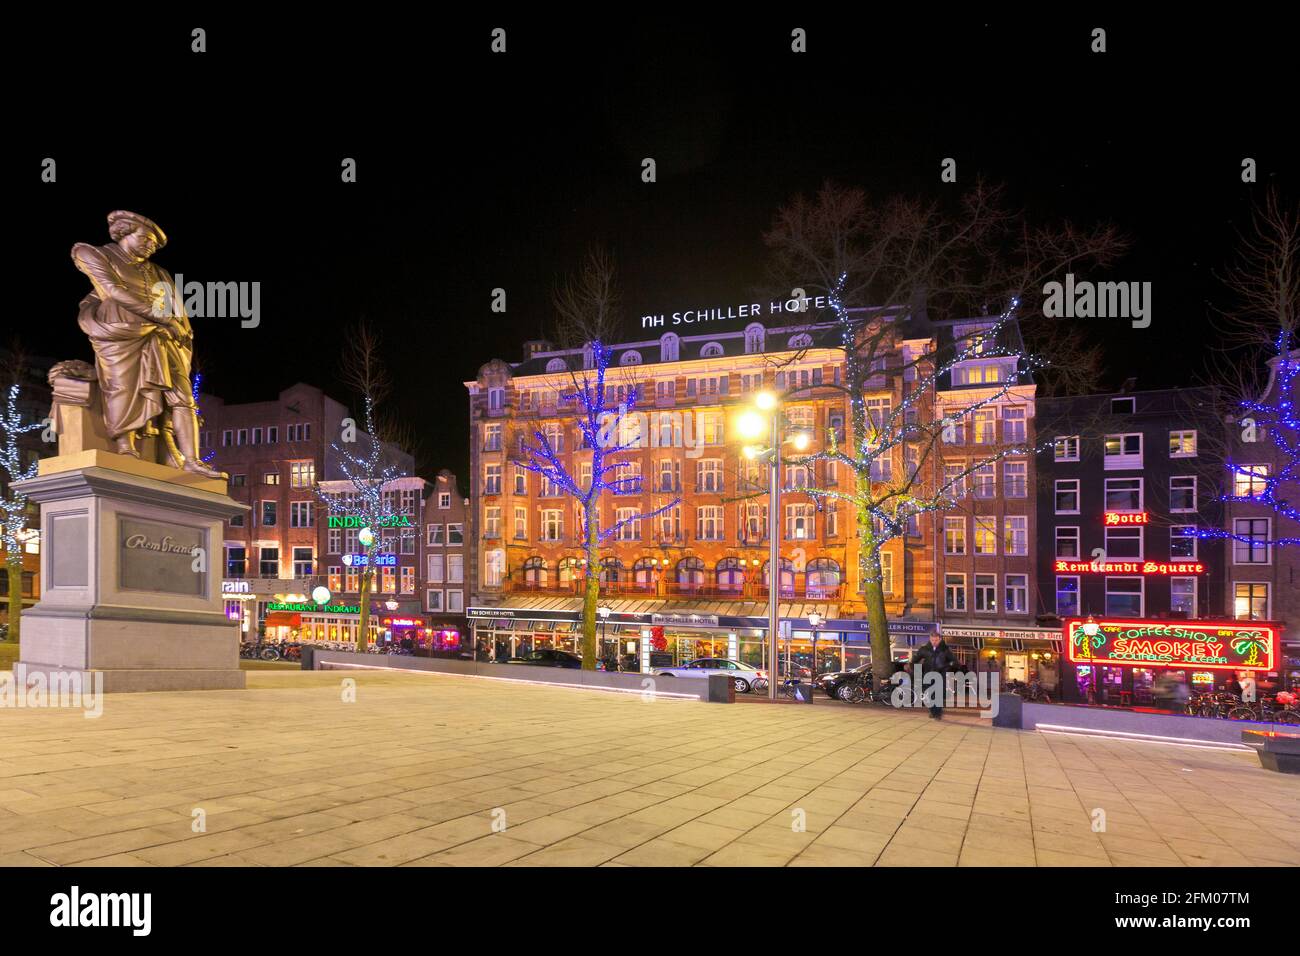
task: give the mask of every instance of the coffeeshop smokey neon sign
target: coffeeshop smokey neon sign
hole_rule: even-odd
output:
[[[1278,633],[1273,626],[1254,624],[1246,627],[1236,622],[1213,623],[1167,622],[1144,620],[1101,620],[1096,635],[1089,636],[1083,630],[1084,620],[1072,619],[1066,623],[1066,657],[1071,663],[1110,666],[1132,666],[1191,667],[1259,671],[1275,671],[1278,657]]]

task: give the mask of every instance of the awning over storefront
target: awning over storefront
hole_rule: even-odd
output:
[[[283,612],[270,612],[266,615],[264,624],[269,627],[282,626],[297,628],[301,626],[301,615],[297,613]]]
[[[635,624],[710,628],[765,628],[767,623],[767,606],[761,602],[745,601],[668,601],[660,599],[623,599],[601,601],[601,606],[611,609],[607,624]],[[555,620],[576,621],[581,617],[582,599],[572,597],[547,597],[532,595],[512,595],[496,607],[469,607],[468,616],[474,620],[496,619],[507,620]],[[838,605],[824,602],[793,602],[779,604],[780,618],[791,620],[797,628],[801,620],[806,627],[808,616],[815,612],[828,621],[823,630],[831,629],[838,612]]]
[[[634,625],[679,628],[766,630],[768,625],[767,607],[763,602],[743,601],[667,601],[660,599],[625,599],[600,602],[612,612],[604,622],[607,627]],[[581,598],[531,595],[511,595],[500,606],[468,608],[468,618],[478,623],[539,621],[576,622],[581,618]],[[825,620],[818,630],[823,634],[844,633],[866,641],[868,629],[866,620],[839,617],[839,604],[823,602],[789,602],[779,604],[780,619],[789,622],[793,631],[811,631],[807,616],[815,612]],[[923,639],[936,626],[930,621],[895,620],[890,622],[889,630],[893,640]]]

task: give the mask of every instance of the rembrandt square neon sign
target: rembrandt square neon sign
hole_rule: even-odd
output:
[[[1271,671],[1277,668],[1279,638],[1274,626],[1247,622],[1196,623],[1141,620],[1100,620],[1096,634],[1090,637],[1083,631],[1084,619],[1069,619],[1065,626],[1067,659],[1072,663],[1111,666],[1141,666],[1188,667],[1256,671]]]
[[[1117,562],[1111,561],[1074,561],[1057,559],[1054,564],[1055,572],[1060,573],[1140,574],[1145,575],[1192,575],[1205,573],[1206,567],[1202,562],[1166,562],[1144,561]]]

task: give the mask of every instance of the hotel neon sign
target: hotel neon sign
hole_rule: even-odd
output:
[[[1259,671],[1276,671],[1279,641],[1277,629],[1272,625],[1236,622],[1207,623],[1140,620],[1099,620],[1097,634],[1090,638],[1083,631],[1084,619],[1069,619],[1065,626],[1065,643],[1068,661],[1075,664],[1095,664],[1104,666],[1173,667]]]
[[[1104,516],[1104,526],[1133,526],[1150,525],[1150,515],[1146,512],[1123,512],[1105,511]]]
[[[1189,575],[1206,573],[1206,566],[1200,562],[1165,562],[1143,561],[1122,562],[1106,561],[1081,561],[1055,560],[1055,572],[1063,573],[1141,574],[1146,575]]]

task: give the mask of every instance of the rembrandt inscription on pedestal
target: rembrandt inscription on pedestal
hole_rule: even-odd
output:
[[[202,565],[199,551],[206,548],[205,529],[161,523],[119,515],[118,532],[120,587],[124,589],[155,591],[173,594],[201,596],[206,594],[206,570],[194,570]]]

